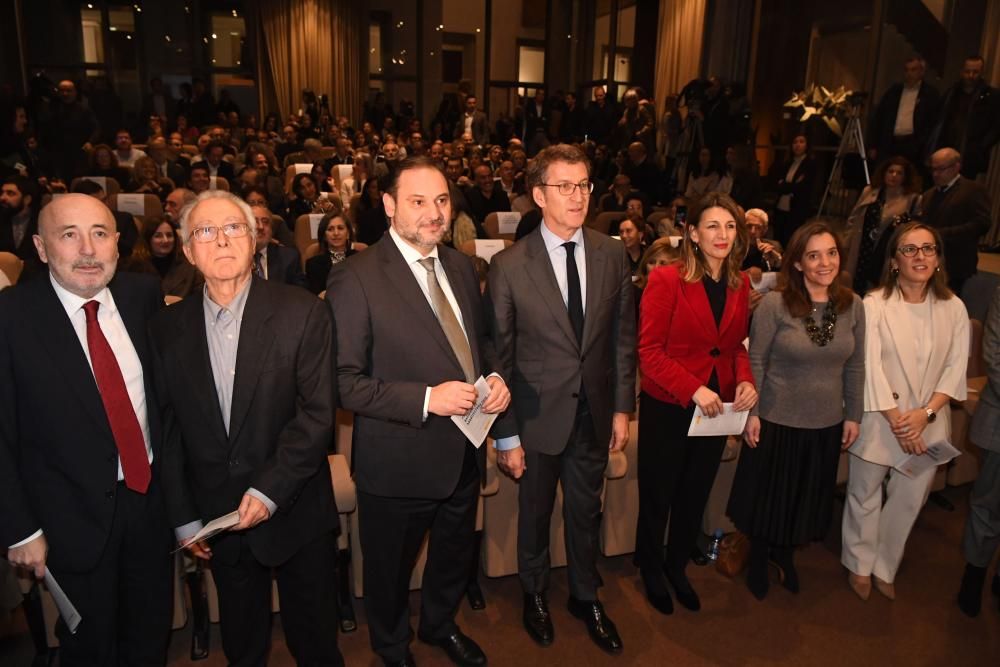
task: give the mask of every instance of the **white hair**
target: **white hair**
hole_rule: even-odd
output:
[[[767,213],[761,209],[757,208],[751,208],[745,212],[745,218],[754,217],[758,218],[763,224],[766,228],[769,222],[769,219]]]
[[[256,220],[249,205],[243,200],[228,191],[220,190],[207,190],[198,195],[194,200],[185,204],[179,213],[179,232],[183,243],[187,244],[190,240],[190,231],[188,225],[188,220],[195,209],[204,201],[219,199],[228,201],[238,208],[249,227],[249,232],[254,238],[256,234]]]

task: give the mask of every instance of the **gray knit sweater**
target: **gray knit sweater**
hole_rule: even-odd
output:
[[[852,305],[837,316],[833,339],[824,348],[814,344],[805,331],[804,318],[792,318],[785,307],[780,291],[765,295],[753,315],[749,353],[752,370],[760,397],[758,405],[752,413],[770,422],[798,428],[822,428],[834,425],[844,420],[862,421],[865,373],[864,364],[865,317],[862,300],[855,295]],[[825,303],[819,303],[812,317],[821,326]]]

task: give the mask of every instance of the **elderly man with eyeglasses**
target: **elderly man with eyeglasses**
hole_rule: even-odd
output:
[[[255,214],[246,203],[225,191],[207,191],[183,208],[179,217],[184,254],[205,276],[204,292],[162,311],[151,325],[165,436],[162,467],[168,516],[179,543],[197,557],[210,560],[218,592],[223,649],[231,664],[265,664],[269,645],[271,574],[275,570],[282,604],[283,626],[289,649],[298,664],[343,665],[336,638],[336,582],[333,567],[338,519],[326,455],[332,442],[335,410],[332,319],[328,308],[307,291],[257,277],[252,270],[257,234]],[[239,522],[210,542],[191,539],[208,521],[238,510]]]

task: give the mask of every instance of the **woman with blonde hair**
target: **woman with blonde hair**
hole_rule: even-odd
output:
[[[898,227],[888,242],[888,253],[879,288],[870,292],[864,300],[867,325],[864,408],[860,437],[850,450],[849,475],[842,533],[842,562],[849,571],[849,584],[858,596],[867,600],[873,584],[884,597],[895,599],[894,582],[908,535],[928,496],[937,468],[933,465],[911,478],[894,468],[909,456],[925,456],[930,447],[950,440],[950,400],[966,400],[966,370],[969,348],[969,319],[964,303],[947,288],[941,235],[933,228],[917,222]]]
[[[757,396],[744,343],[748,325],[749,280],[739,269],[746,248],[747,232],[741,210],[727,194],[711,193],[702,198],[686,224],[679,262],[650,272],[641,304],[638,349],[641,376],[638,455],[639,509],[635,558],[651,605],[665,615],[673,612],[673,602],[667,587],[668,581],[681,605],[693,611],[700,609],[700,600],[686,576],[685,569],[697,537],[704,508],[721,459],[727,437],[688,437],[688,429],[696,407],[711,418],[723,413],[723,403],[734,403],[735,410],[748,410],[756,404]],[[663,556],[664,534],[669,522],[665,563]]]

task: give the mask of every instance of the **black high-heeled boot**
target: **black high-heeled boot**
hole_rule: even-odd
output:
[[[338,598],[338,613],[340,630],[344,633],[351,633],[357,629],[357,623],[351,596],[351,589],[349,583],[350,549],[340,549],[337,554],[336,573],[338,584],[337,594]]]
[[[769,588],[768,571],[768,544],[766,540],[754,537],[751,541],[751,545],[746,582],[748,588],[757,600],[763,600],[766,596]]]
[[[799,580],[793,561],[794,551],[794,547],[788,546],[783,547],[774,547],[772,550],[772,556],[775,562],[782,571],[782,577],[781,582],[783,587],[793,593],[799,593]]]
[[[185,579],[191,601],[192,613],[192,634],[190,652],[191,661],[203,660],[209,657],[210,649],[210,625],[207,594],[204,583],[203,565],[198,561],[196,571],[187,573]]]

